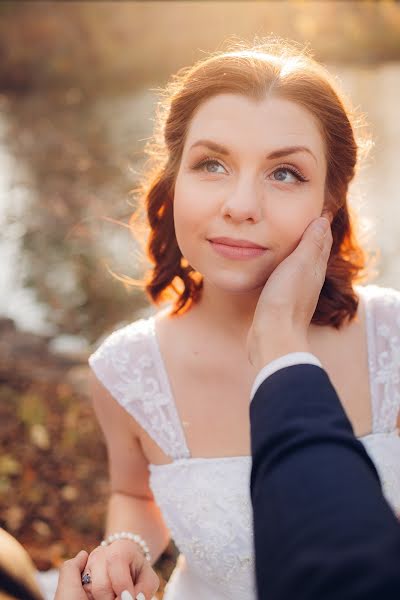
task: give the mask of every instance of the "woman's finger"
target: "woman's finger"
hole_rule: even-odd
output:
[[[107,567],[113,591],[118,598],[122,596],[122,592],[125,591],[131,594],[132,598],[135,598],[135,588],[129,564],[128,562],[121,560],[120,555],[116,553],[117,554],[110,553],[107,557]]]
[[[159,578],[155,572],[149,564],[144,563],[143,568],[139,572],[136,577],[135,582],[135,592],[136,596],[134,596],[135,600],[151,600],[159,588],[160,582]]]
[[[87,565],[86,566],[82,574],[82,587],[86,594],[86,598],[90,600],[93,600],[93,597],[90,591],[91,587],[91,572]]]
[[[86,594],[90,600],[115,600],[115,595],[113,591],[107,568],[107,564],[104,556],[99,553],[95,554],[94,551],[89,558],[87,565],[87,570],[89,571],[91,580],[90,583],[84,586]],[[93,556],[96,556],[95,560],[93,560]]]

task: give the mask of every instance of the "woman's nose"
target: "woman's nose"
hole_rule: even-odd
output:
[[[255,222],[261,221],[262,213],[262,191],[259,182],[246,180],[242,180],[237,182],[236,186],[229,189],[222,205],[222,216],[227,219],[238,222],[248,221]]]

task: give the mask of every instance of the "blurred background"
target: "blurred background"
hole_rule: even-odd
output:
[[[309,44],[318,59],[337,75],[351,100],[366,116],[375,146],[351,190],[351,202],[361,215],[366,244],[379,258],[374,283],[400,288],[398,201],[400,190],[399,165],[400,131],[400,6],[398,2],[307,2],[290,0],[275,2],[1,2],[0,7],[0,509],[0,524],[24,544],[40,570],[49,569],[82,548],[92,549],[101,539],[107,492],[106,454],[99,430],[93,420],[86,388],[87,356],[104,334],[153,310],[143,292],[115,280],[110,271],[134,277],[142,276],[145,263],[126,223],[135,206],[131,190],[135,188],[144,159],[143,148],[151,133],[158,86],[163,86],[173,72],[221,46],[227,36],[249,40],[271,34]],[[158,565],[166,579],[173,564],[174,551],[172,545]]]

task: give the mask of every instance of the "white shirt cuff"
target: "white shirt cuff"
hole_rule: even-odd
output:
[[[260,370],[256,377],[252,387],[250,400],[252,400],[260,385],[271,375],[280,369],[299,364],[312,364],[323,368],[321,363],[315,355],[307,352],[293,352],[278,358],[269,363]]]

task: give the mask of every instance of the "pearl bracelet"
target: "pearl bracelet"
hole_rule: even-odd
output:
[[[110,545],[114,541],[122,539],[128,539],[134,542],[139,545],[146,559],[151,563],[151,557],[149,549],[146,543],[142,537],[136,534],[129,532],[124,531],[109,535],[108,537],[101,542],[100,546],[106,546]]]

